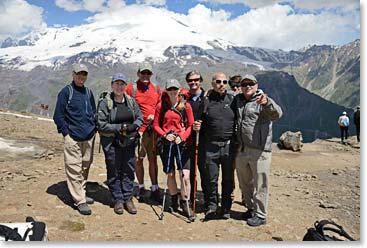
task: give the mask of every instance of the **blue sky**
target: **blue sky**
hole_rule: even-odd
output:
[[[57,6],[54,1],[36,0],[27,0],[28,3],[44,8],[44,14],[43,12],[44,19],[49,26],[58,25],[66,25],[71,26],[83,24],[87,18],[93,16],[94,13],[86,10],[80,10],[73,12],[68,11],[62,8]],[[251,9],[245,5],[241,3],[229,4],[222,4],[210,2],[202,2],[200,3],[209,8],[214,10],[218,10],[222,9],[229,12],[232,16],[229,18],[234,18],[246,12]],[[170,0],[166,2],[165,7],[170,10],[177,13],[187,14],[189,9],[195,7],[199,2],[195,0]],[[124,2],[128,5],[133,4],[137,4],[137,0],[128,0]]]
[[[20,38],[28,33],[54,26],[77,26],[96,21],[101,21],[101,16],[108,18],[110,13],[119,17],[118,11],[131,5],[137,5],[142,12],[148,6],[167,10],[172,13],[180,15],[192,28],[207,35],[225,37],[236,44],[244,46],[255,46],[267,48],[277,48],[285,50],[296,49],[315,44],[341,45],[360,38],[360,10],[359,1],[353,0],[223,0],[46,0],[0,0],[0,19],[8,21],[0,23],[0,42],[8,37],[15,38]]]

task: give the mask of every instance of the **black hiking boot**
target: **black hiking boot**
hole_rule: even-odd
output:
[[[171,208],[173,212],[178,212],[178,194],[174,194],[176,195],[171,195]]]
[[[151,191],[150,199],[158,203],[158,204],[162,204],[163,200],[161,197],[159,189],[158,189],[154,191]]]
[[[141,203],[144,202],[144,198],[146,190],[145,192],[145,188],[139,188],[139,192],[137,193],[136,198],[138,201],[139,202]]]

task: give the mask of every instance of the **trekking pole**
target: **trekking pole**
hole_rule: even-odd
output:
[[[186,187],[184,179],[183,168],[182,164],[181,155],[180,151],[179,144],[177,144],[177,148],[178,158],[180,168],[179,170],[181,174],[181,181],[183,185],[184,189],[184,191],[185,195],[184,195],[188,211],[188,218],[190,222],[194,222],[195,221],[195,217],[190,213],[189,199],[188,199]]]
[[[196,212],[196,203],[197,185],[197,177],[198,159],[198,155],[199,137],[199,131],[196,131],[196,135],[195,150],[195,156],[194,173],[194,183],[193,188],[194,186],[193,204],[193,214],[197,213]]]
[[[167,167],[166,180],[166,186],[164,190],[163,200],[161,214],[159,218],[161,220],[163,220],[164,212],[165,203],[166,197],[166,193],[168,186],[168,176],[170,167],[171,155],[172,147],[173,143],[174,142],[170,141],[168,157]]]

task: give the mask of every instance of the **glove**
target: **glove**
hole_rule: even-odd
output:
[[[136,124],[127,124],[127,129],[126,129],[128,133],[130,133],[136,131],[138,127]]]

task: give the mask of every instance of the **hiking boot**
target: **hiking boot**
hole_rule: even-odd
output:
[[[141,203],[144,202],[144,197],[146,190],[145,192],[145,188],[140,188],[138,193],[136,197],[137,200],[139,200],[137,201]]]
[[[90,197],[86,196],[86,203],[89,204],[93,204],[94,203],[94,199]]]
[[[92,211],[91,210],[87,204],[88,203],[81,203],[83,204],[79,204],[77,207],[77,211],[78,210],[80,214],[85,215],[91,215]]]
[[[136,214],[137,212],[137,210],[132,200],[133,199],[130,199],[124,204],[126,209],[128,213],[132,214]]]
[[[178,194],[174,194],[176,195],[171,195],[171,207],[173,212],[178,212]]]
[[[159,189],[158,189],[154,191],[151,191],[151,193],[150,198],[154,201],[161,204],[162,202],[162,200]]]
[[[256,215],[256,216],[253,217],[247,220],[247,224],[250,226],[255,227],[266,224],[266,219],[260,217]]]
[[[117,200],[114,206],[114,211],[115,213],[120,215],[123,214],[124,205],[122,200],[118,200],[118,202]]]
[[[216,218],[216,210],[214,209],[209,208],[205,213],[205,220],[212,220]]]
[[[223,209],[221,215],[222,219],[228,220],[229,218],[230,220],[230,210],[226,209]]]
[[[242,218],[245,220],[247,220],[254,217],[255,215],[255,211],[252,209],[248,209],[247,211],[242,214]]]

